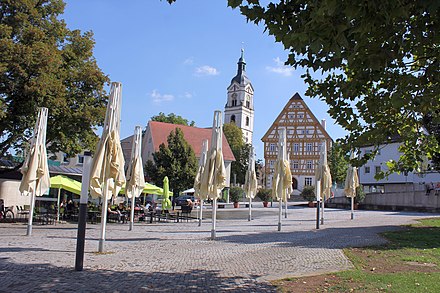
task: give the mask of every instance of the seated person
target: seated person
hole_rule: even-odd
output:
[[[118,222],[120,222],[125,223],[126,221],[126,214],[127,214],[125,205],[121,201],[121,204],[120,202],[117,208],[117,211],[119,216],[118,218]]]

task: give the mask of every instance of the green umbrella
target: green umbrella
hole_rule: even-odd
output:
[[[162,206],[162,210],[167,210],[171,209],[172,205],[170,200],[169,181],[167,176],[166,175],[163,181],[163,197]]]
[[[149,183],[145,183],[144,190],[143,188],[142,193],[150,194],[161,195],[163,194],[163,189],[155,185]],[[120,192],[121,194],[125,194],[125,185],[121,188]]]
[[[62,175],[56,175],[58,176],[51,177],[50,180],[50,187],[58,189],[57,204],[57,222],[59,222],[60,212],[60,201],[61,189],[63,189],[78,195],[82,194],[81,193],[81,182],[72,179]]]

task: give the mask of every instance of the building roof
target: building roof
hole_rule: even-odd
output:
[[[195,153],[196,157],[200,157],[201,153],[202,145],[203,140],[208,139],[208,147],[211,143],[212,128],[200,128],[182,125],[173,124],[161,122],[153,121],[149,121],[149,126],[155,151],[158,151],[160,144],[165,143],[167,146],[167,139],[170,133],[177,128],[180,128],[182,131],[185,139],[192,147]],[[224,160],[229,161],[235,161],[235,158],[224,134],[223,135],[222,144],[223,148],[223,152]]]
[[[241,56],[237,64],[238,64],[238,67],[236,76],[231,80],[231,84],[234,82],[236,82],[243,85],[249,84],[251,83],[249,79],[246,74],[245,67],[246,63],[244,59],[244,51],[242,48],[241,55]]]
[[[295,93],[289,100],[284,107],[273,123],[261,139],[264,142],[268,141],[269,136],[274,128],[282,118],[289,110],[290,105],[295,101],[300,101],[303,106],[305,111],[309,113],[311,117],[317,124],[317,126],[325,137],[330,140],[332,140],[332,139],[325,129],[313,113],[308,107],[304,100],[302,98],[298,93]]]

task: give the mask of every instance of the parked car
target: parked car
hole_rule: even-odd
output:
[[[187,205],[188,203],[189,202],[186,200],[190,199],[194,204],[195,200],[195,197],[191,195],[182,195],[176,198],[176,205],[178,206]]]

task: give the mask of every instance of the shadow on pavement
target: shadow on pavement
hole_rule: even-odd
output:
[[[13,263],[6,259],[0,259],[0,276],[1,292],[220,292],[224,291],[235,292],[276,292],[274,286],[266,282],[259,282],[255,280],[257,276],[248,279],[224,277],[220,277],[217,271],[193,270],[182,273],[156,272],[150,273],[135,271],[87,270],[79,272],[70,269],[44,264],[21,264]]]
[[[350,247],[359,247],[372,245],[372,240],[377,240],[377,234],[382,232],[402,229],[402,227],[396,226],[382,226],[378,227],[332,228],[309,231],[283,232],[274,231],[270,232],[263,232],[248,234],[221,236],[217,238],[217,241],[221,241],[242,244],[248,244],[271,243],[275,246],[294,246],[312,248],[327,248],[336,249]]]

